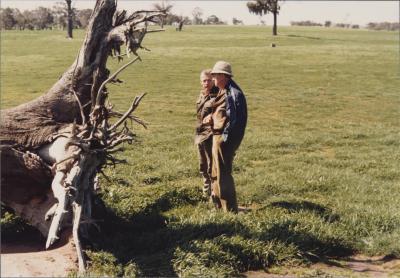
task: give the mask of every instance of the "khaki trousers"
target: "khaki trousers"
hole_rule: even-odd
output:
[[[232,166],[235,153],[235,149],[232,144],[227,143],[222,140],[222,135],[213,135],[212,156],[213,160],[212,169],[212,199],[214,203],[217,208],[221,208],[225,211],[229,211],[237,213],[238,209],[235,189],[234,180],[232,176]]]
[[[204,195],[210,196],[211,194],[211,184],[212,162],[212,146],[213,140],[211,135],[208,139],[198,144],[199,168],[201,176],[202,174],[203,180],[203,191]]]

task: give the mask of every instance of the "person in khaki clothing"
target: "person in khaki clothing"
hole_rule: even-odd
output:
[[[196,104],[197,118],[197,122],[195,138],[195,143],[198,149],[199,163],[199,169],[203,179],[203,195],[210,198],[211,192],[212,147],[212,131],[211,126],[207,124],[202,124],[205,117],[211,114],[212,110],[212,104],[218,90],[214,85],[211,75],[211,69],[203,70],[200,75],[200,81],[202,88]]]
[[[230,63],[220,61],[216,63],[211,72],[214,81],[219,90],[217,95],[214,100],[212,114],[204,119],[203,122],[211,125],[213,133],[212,154],[213,161],[212,168],[212,200],[217,208],[221,208],[225,211],[229,211],[237,213],[238,209],[234,180],[232,176],[232,166],[235,153],[239,146],[243,138],[247,122],[247,106],[245,97],[241,89],[232,79],[233,76]]]

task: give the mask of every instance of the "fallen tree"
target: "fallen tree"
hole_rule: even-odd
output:
[[[98,0],[95,5],[83,44],[73,64],[50,89],[47,93],[32,101],[13,108],[1,111],[1,124],[0,128],[2,192],[1,197],[2,204],[11,208],[20,216],[39,229],[42,234],[47,237],[46,248],[50,247],[58,238],[59,231],[66,225],[72,223],[72,232],[78,254],[80,271],[85,270],[85,263],[79,239],[80,234],[86,231],[91,219],[91,201],[97,185],[98,175],[104,167],[121,162],[113,155],[123,149],[118,146],[125,142],[131,143],[135,136],[126,124],[129,119],[144,125],[140,119],[132,115],[144,95],[135,97],[129,110],[123,114],[114,111],[112,106],[107,100],[108,94],[106,84],[119,81],[116,76],[127,67],[140,59],[137,53],[146,34],[157,30],[148,30],[148,23],[157,21],[158,17],[166,15],[161,11],[138,11],[129,15],[126,11],[116,11],[116,2],[112,0]],[[112,56],[120,60],[124,57],[130,58],[133,53],[133,58],[112,75],[106,67],[108,58]],[[114,117],[120,118],[111,124],[110,119]],[[121,52],[122,45],[126,46],[126,53]]]

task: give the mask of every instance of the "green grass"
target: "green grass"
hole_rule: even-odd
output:
[[[400,256],[400,144],[399,125],[400,107],[399,86],[399,33],[317,28],[281,27],[279,37],[270,37],[271,29],[259,27],[188,27],[182,33],[169,29],[162,33],[150,34],[143,43],[152,52],[141,52],[143,62],[132,66],[120,75],[126,84],[110,87],[110,98],[120,112],[127,109],[132,98],[141,92],[148,92],[136,114],[150,123],[148,130],[136,127],[138,141],[120,156],[130,163],[106,170],[111,181],[102,180],[102,189],[97,204],[97,217],[105,220],[100,222],[101,232],[93,232],[93,241],[89,246],[93,275],[162,276],[236,276],[249,269],[265,269],[278,265],[296,265],[346,256],[356,253]],[[199,89],[199,74],[202,69],[212,67],[217,60],[226,60],[232,63],[235,79],[245,92],[248,101],[249,121],[247,131],[234,163],[234,176],[237,188],[239,204],[251,208],[251,212],[232,215],[215,211],[201,199],[201,181],[197,169],[197,155],[193,140],[195,120],[195,103]],[[65,34],[57,31],[7,31],[1,33],[1,108],[11,107],[35,98],[47,90],[73,61],[82,42],[84,32],[76,31],[74,40],[65,40]],[[119,65],[113,60],[109,68],[114,71]]]

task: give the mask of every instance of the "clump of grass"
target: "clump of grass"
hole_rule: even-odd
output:
[[[26,227],[26,223],[19,217],[2,207],[1,210],[1,218],[0,222],[2,229],[3,233],[5,231],[12,230],[16,232],[23,231]]]
[[[122,265],[118,263],[116,259],[112,254],[105,252],[95,252],[87,251],[86,253],[89,259],[90,259],[89,276],[93,275],[96,276],[104,276],[113,277],[120,276],[124,273]]]
[[[118,216],[128,219],[133,217],[137,214],[143,214],[147,215],[159,212],[160,211],[166,211],[174,207],[178,207],[182,205],[191,204],[193,205],[198,203],[203,200],[200,188],[191,186],[190,187],[176,186],[165,186],[165,184],[148,187],[142,187],[137,190],[132,190],[132,188],[125,188],[118,185],[120,184],[107,183],[105,185],[100,193],[104,202],[109,208],[113,209]]]
[[[183,277],[200,276],[205,276],[209,277],[216,276],[230,277],[238,275],[236,267],[240,262],[237,259],[233,254],[224,250],[220,246],[209,240],[201,241],[195,240],[186,245],[175,249],[173,263],[174,269],[178,275]]]

